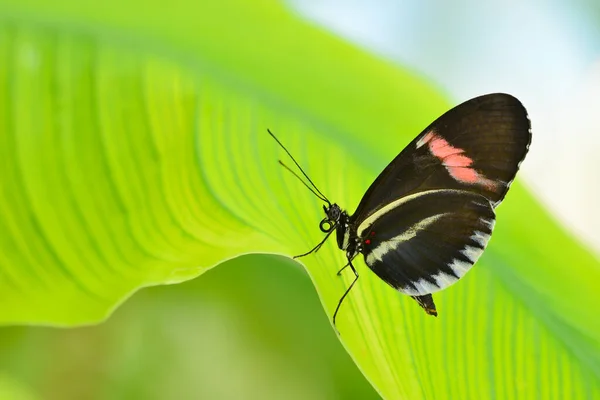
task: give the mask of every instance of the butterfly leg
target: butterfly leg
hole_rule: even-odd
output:
[[[346,254],[347,255],[348,263],[341,268],[337,273],[338,276],[340,276],[343,271],[349,266],[351,266],[356,276],[357,274],[351,262],[353,260],[357,253],[353,251],[348,250]]]
[[[351,268],[355,276],[354,280],[352,282],[340,299],[334,313],[333,318],[333,324],[337,331],[336,322],[336,317],[339,310],[343,301],[359,278],[359,276],[356,270],[351,261],[351,259],[349,259],[347,265],[342,268],[342,270],[348,266]]]
[[[293,259],[295,259],[306,256],[310,254],[319,250],[334,230],[329,231],[322,241],[309,251],[305,253],[295,256],[293,256]]]
[[[338,276],[342,275],[340,274],[350,265],[349,263],[347,264],[340,269],[337,273]]]

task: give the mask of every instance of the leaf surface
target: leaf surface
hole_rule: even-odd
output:
[[[176,2],[166,15],[159,5],[130,2],[121,8],[114,2],[82,9],[73,2],[4,1],[0,18],[0,120],[0,322],[70,326],[101,321],[131,293],[143,286],[186,281],[234,255],[253,253],[301,254],[320,241],[321,204],[275,161],[286,156],[266,133],[267,126],[279,136],[327,196],[352,212],[366,188],[388,161],[449,104],[428,85],[406,72],[374,58],[298,20],[277,3],[229,1],[200,4]],[[342,341],[367,377],[385,398],[592,398],[600,395],[600,321],[596,311],[600,302],[598,261],[563,231],[522,187],[516,184],[499,210],[496,232],[484,257],[460,283],[436,296],[440,318],[427,317],[412,300],[387,287],[359,261],[360,280],[341,310],[338,323]],[[345,259],[332,240],[315,255],[302,259],[330,316],[351,276],[335,276]]]

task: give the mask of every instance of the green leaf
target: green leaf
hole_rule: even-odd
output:
[[[3,173],[0,188],[0,322],[32,323],[68,326],[101,321],[126,297],[142,286],[187,281],[226,259],[252,251],[290,255],[302,253],[320,241],[321,204],[275,161],[286,156],[266,133],[267,126],[276,132],[327,196],[352,211],[376,174],[417,132],[449,106],[434,90],[413,76],[368,55],[296,19],[277,4],[267,1],[248,3],[232,0],[199,4],[183,1],[166,11],[157,4],[105,2],[82,9],[70,0],[53,3],[3,0],[0,14],[0,169]],[[361,278],[342,309],[338,322],[342,341],[368,379],[385,398],[592,398],[600,395],[600,318],[593,318],[600,303],[598,262],[559,228],[522,187],[516,184],[499,210],[495,236],[481,262],[461,282],[436,296],[440,318],[427,317],[410,298],[394,292],[359,262]],[[318,254],[302,259],[330,316],[351,277],[335,275],[346,261],[331,240]]]
[[[121,306],[103,324],[65,329],[38,327],[0,327],[0,397],[17,382],[42,399],[88,399],[91,392],[96,399],[197,399],[226,400],[243,398],[264,400],[349,399],[374,400],[380,398],[349,357],[329,324],[308,274],[294,261],[279,256],[261,255],[247,255],[224,262],[198,279],[175,285],[161,285],[143,289]],[[14,397],[14,388],[7,397]]]
[[[25,387],[21,383],[16,381],[6,374],[0,373],[0,388],[3,390],[0,390],[0,400],[33,400],[38,398],[35,396]]]

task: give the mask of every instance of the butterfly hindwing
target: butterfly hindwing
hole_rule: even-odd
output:
[[[518,100],[510,95],[497,93],[478,97],[465,102],[446,112],[423,131],[389,164],[368,189],[351,220],[358,224],[384,206],[402,197],[428,190],[441,189],[451,189],[462,190],[479,194],[489,199],[494,207],[502,201],[519,167],[527,152],[531,140],[530,125],[526,110]]]
[[[494,209],[489,200],[478,194],[461,190],[445,189],[437,189],[410,195],[392,202],[379,210],[357,226],[357,233],[362,242],[362,251],[366,263],[380,278],[399,291],[412,296],[423,296],[440,290],[452,284],[464,275],[477,260],[483,251],[491,235],[495,219]]]

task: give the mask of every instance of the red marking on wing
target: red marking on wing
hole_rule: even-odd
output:
[[[365,244],[369,245],[371,242],[371,240],[370,239],[366,239],[365,242]]]
[[[432,139],[428,140],[429,148],[433,155],[441,159],[443,159],[449,156],[462,153],[463,151],[462,149],[456,148],[452,146],[444,139],[440,137],[434,135]]]
[[[479,174],[475,169],[470,167],[473,163],[473,160],[464,154],[464,150],[453,146],[443,138],[431,131],[426,134],[417,143],[417,148],[427,143],[430,153],[439,159],[452,177],[459,182],[470,184],[476,184],[484,187],[489,190],[494,191],[498,188],[499,182],[489,179],[484,176]]]
[[[459,166],[466,167],[471,165],[473,160],[463,154],[464,150],[452,146],[444,139],[434,135],[434,137],[427,142],[431,153],[442,161],[445,166]]]
[[[457,154],[459,155],[452,155],[447,157],[443,159],[443,164],[447,167],[470,167],[473,162],[473,160],[468,157],[461,155]]]
[[[476,183],[479,179],[479,175],[474,169],[466,167],[454,166],[447,167],[447,170],[454,179],[467,183]]]

